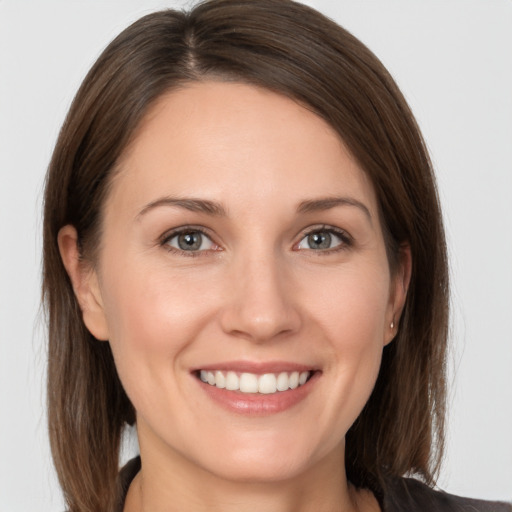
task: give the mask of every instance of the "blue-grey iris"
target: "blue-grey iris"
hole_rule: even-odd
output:
[[[179,248],[185,251],[191,251],[200,249],[202,242],[202,236],[200,232],[190,232],[184,233],[179,235],[177,239],[178,244]]]
[[[310,234],[307,239],[309,247],[313,249],[327,249],[331,247],[331,240],[332,238],[330,233],[323,231],[325,232],[318,232]]]

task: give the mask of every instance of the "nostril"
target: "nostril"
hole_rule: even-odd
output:
[[[223,331],[235,337],[258,343],[263,343],[285,337],[297,332],[300,328],[301,323],[300,316],[290,308],[289,310],[271,311],[266,314],[261,311],[251,311],[250,307],[239,304],[238,306],[225,310],[220,318]]]

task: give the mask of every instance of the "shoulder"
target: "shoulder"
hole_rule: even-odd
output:
[[[384,512],[504,512],[512,512],[512,504],[500,502],[493,502],[460,497],[449,494],[439,490],[434,490],[423,483],[417,480],[409,478],[395,479],[387,483],[384,495],[383,506]]]

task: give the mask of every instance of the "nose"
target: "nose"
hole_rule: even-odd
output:
[[[222,328],[228,334],[243,338],[255,343],[262,343],[284,337],[298,331],[301,325],[301,316],[294,297],[294,286],[283,263],[271,255],[265,257],[253,255],[249,258],[243,258],[229,270],[229,284],[226,291],[226,302],[220,316]]]

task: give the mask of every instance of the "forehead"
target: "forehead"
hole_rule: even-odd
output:
[[[191,84],[166,94],[157,101],[141,123],[133,141],[121,160],[119,167],[120,171],[114,180],[113,195],[137,203],[154,200],[155,196],[167,193],[182,196],[198,196],[245,205],[273,200],[283,204],[304,199],[303,195],[320,196],[349,193],[370,203],[369,208],[377,210],[372,184],[345,146],[336,131],[320,117],[290,98],[252,85],[211,81]]]

